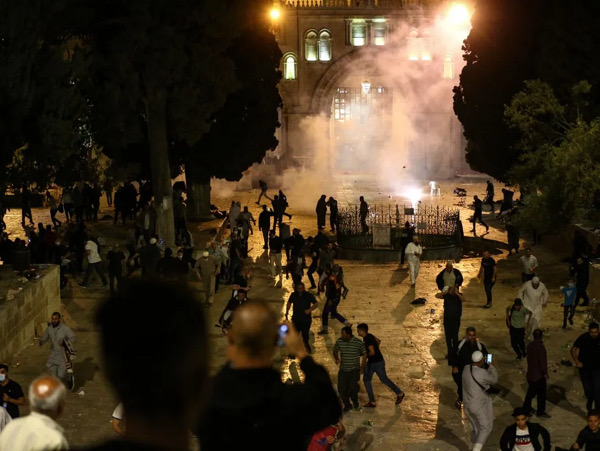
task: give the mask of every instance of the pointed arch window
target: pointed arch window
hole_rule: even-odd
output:
[[[311,30],[306,33],[305,38],[305,59],[308,61],[318,61],[318,37],[316,31]]]
[[[297,57],[293,54],[286,54],[284,57],[284,67],[283,74],[285,80],[296,80],[298,75],[297,72]]]
[[[329,32],[323,29],[319,35],[319,39],[318,43],[319,47],[319,61],[330,61],[332,58],[332,41],[331,36]]]

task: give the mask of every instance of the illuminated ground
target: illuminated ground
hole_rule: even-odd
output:
[[[344,419],[348,432],[346,450],[386,450],[390,449],[429,450],[469,450],[469,429],[465,417],[454,408],[455,387],[445,360],[445,345],[440,323],[442,307],[435,297],[434,277],[442,269],[442,262],[424,263],[415,293],[410,290],[406,272],[398,269],[398,265],[371,265],[347,261],[342,263],[351,292],[339,309],[353,323],[368,322],[373,333],[383,340],[382,348],[389,376],[408,394],[400,409],[393,405],[394,395],[376,379],[373,384],[378,403],[377,409],[350,413]],[[494,400],[496,423],[486,449],[496,449],[500,434],[511,419],[508,413],[522,402],[526,386],[523,373],[524,364],[516,362],[508,341],[508,332],[504,323],[504,309],[514,296],[520,281],[515,255],[508,257],[505,250],[498,249],[499,273],[493,309],[487,310],[480,308],[484,301],[483,287],[472,280],[478,271],[479,258],[463,259],[457,266],[465,276],[464,292],[467,299],[461,328],[471,324],[478,328],[482,340],[492,351],[500,373],[500,384],[507,394]],[[566,330],[558,329],[563,316],[557,289],[566,274],[566,266],[558,261],[563,255],[538,246],[533,250],[540,262],[540,273],[551,291],[551,300],[542,323],[548,329],[546,339],[551,367],[549,386],[549,413],[554,417],[543,422],[551,432],[554,444],[568,447],[584,423],[584,402],[581,388],[575,369],[559,366],[560,358],[569,358],[567,346],[582,332],[583,314],[576,317],[576,326]],[[91,322],[93,308],[105,291],[94,289],[80,290],[77,286],[71,295],[63,300],[76,325],[79,352],[76,370],[83,394],[69,394],[67,412],[61,421],[71,444],[76,445],[111,436],[109,421],[115,403],[103,375],[97,353],[97,337]],[[285,281],[282,289],[275,288],[266,268],[266,257],[262,250],[262,238],[258,233],[252,236],[249,263],[254,269],[251,298],[268,300],[275,309],[281,309],[290,292],[290,281]],[[395,196],[381,189],[367,178],[345,177],[335,181],[335,188],[323,193],[336,195],[342,205],[364,195],[369,203],[396,201]],[[42,370],[48,350],[30,346],[13,359],[12,378],[26,385]],[[301,199],[296,191],[288,191],[293,227],[300,227],[305,237],[317,232],[313,213],[317,198]],[[329,336],[314,336],[314,357],[336,375],[337,369],[330,354],[341,325],[332,322]],[[257,218],[256,191],[239,191],[220,196],[221,189],[213,191],[213,202],[223,208],[235,199],[250,207]],[[473,184],[452,181],[442,184],[442,198],[432,200],[446,206],[455,200],[450,193],[455,186],[465,187],[470,194],[483,194],[485,184],[479,181]],[[215,327],[211,337],[213,353],[212,368],[217,369],[224,361],[225,339]],[[123,237],[125,229],[100,222],[95,229],[110,242]],[[225,287],[218,294],[209,320],[214,324],[229,294]],[[491,220],[492,231],[486,238],[505,242],[505,234],[496,220]],[[8,215],[9,231],[19,233],[20,211],[13,211]],[[428,298],[428,306],[414,308],[409,303],[415,296]],[[47,211],[34,211],[34,219],[48,221]],[[197,231],[201,241],[206,235],[203,231],[217,223],[205,223]],[[319,331],[320,321],[318,313],[313,320],[313,332]],[[359,396],[362,403],[368,401],[363,387]],[[463,213],[465,231],[471,230]],[[427,194],[422,201],[431,202]],[[289,362],[279,360],[286,368]],[[364,423],[372,420],[373,426]]]

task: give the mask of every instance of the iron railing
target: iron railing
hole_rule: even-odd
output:
[[[386,205],[375,205],[370,207],[366,220],[367,227],[364,231],[360,216],[359,206],[350,206],[339,211],[339,219],[337,240],[340,245],[356,248],[368,248],[373,247],[373,232],[375,224],[385,224],[390,226],[390,248],[398,249],[407,244],[404,229],[406,221],[419,236],[422,244],[428,248],[438,248],[450,246],[460,246],[462,242],[462,233],[459,210],[448,207],[432,206],[418,206],[414,209],[409,205]]]
[[[396,9],[411,7],[430,7],[439,5],[444,0],[283,0],[282,3],[286,6],[296,8],[350,8],[354,9],[367,8]]]

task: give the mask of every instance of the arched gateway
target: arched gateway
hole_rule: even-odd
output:
[[[452,78],[457,71],[449,67],[451,63],[448,39],[435,45],[431,13],[426,10],[407,7],[410,2],[348,2],[323,0],[319,2],[295,2],[290,6],[282,5],[282,15],[274,30],[285,57],[282,66],[290,76],[285,76],[280,85],[284,106],[282,110],[279,155],[290,164],[309,166],[326,164],[332,173],[375,174],[393,167],[408,166],[415,176],[426,177],[448,176],[464,167],[462,130],[452,111],[452,88],[456,82]],[[287,70],[286,61],[298,62],[294,72]]]

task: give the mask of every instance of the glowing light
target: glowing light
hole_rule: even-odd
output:
[[[417,204],[421,199],[423,195],[421,188],[411,187],[406,189],[402,192],[402,196],[406,198],[410,201],[413,206]]]
[[[362,91],[366,96],[369,92],[371,87],[371,83],[368,81],[363,81],[361,84]]]
[[[281,12],[279,8],[272,8],[270,11],[270,16],[272,20],[277,20],[280,18],[281,14]]]
[[[454,3],[448,11],[447,15],[447,19],[451,24],[459,26],[464,25],[470,24],[471,14],[466,6],[461,4]]]

